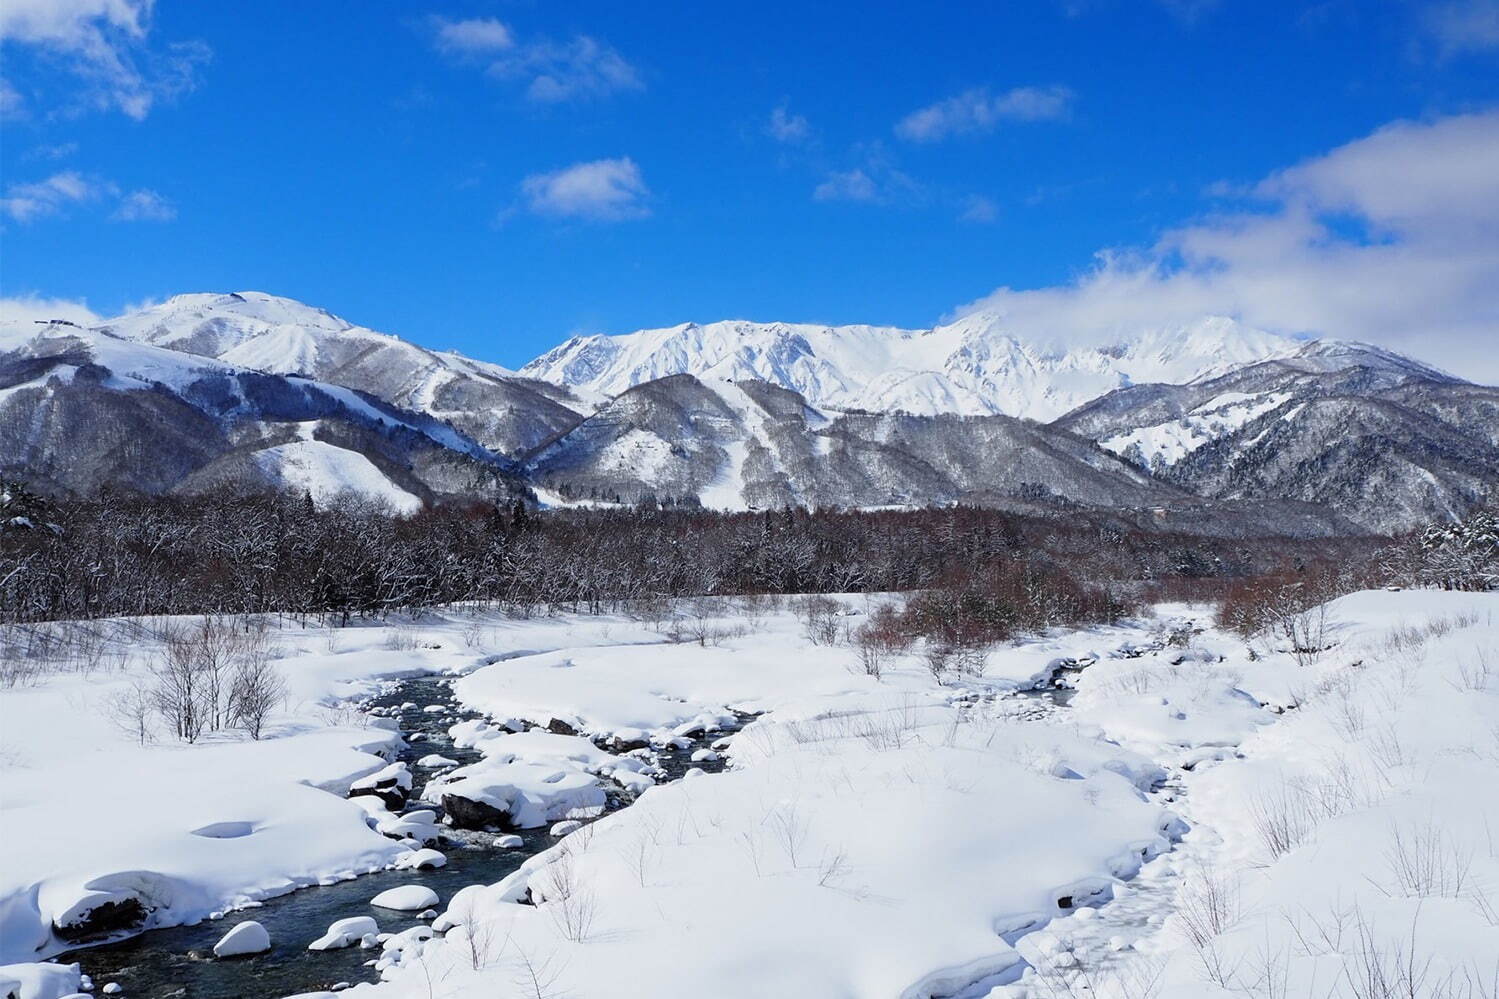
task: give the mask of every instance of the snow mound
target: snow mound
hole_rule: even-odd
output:
[[[369,903],[373,906],[400,911],[416,912],[437,905],[439,900],[435,891],[425,885],[405,885],[389,889],[376,895]]]
[[[221,938],[213,947],[214,957],[225,958],[255,954],[270,950],[271,942],[268,931],[258,922],[252,920],[239,923]]]
[[[360,942],[365,936],[379,933],[379,926],[372,917],[360,916],[338,920],[331,924],[323,936],[309,944],[308,950],[318,951],[347,948]]]

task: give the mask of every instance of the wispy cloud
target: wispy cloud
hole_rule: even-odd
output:
[[[137,120],[145,118],[156,103],[177,96],[195,85],[199,68],[211,58],[211,50],[201,41],[174,42],[163,45],[150,45],[150,19],[153,0],[6,0],[0,7],[0,40],[19,44],[58,64],[78,83],[67,104],[102,109],[116,109]],[[7,101],[25,101],[18,93]]]
[[[856,164],[849,169],[829,171],[813,191],[812,198],[819,202],[848,201],[887,205],[899,204],[907,205],[924,200],[926,190],[919,182],[897,167],[881,143],[875,142],[855,147]]]
[[[82,301],[42,297],[32,292],[20,295],[0,298],[0,321],[36,322],[60,319],[86,326],[100,323],[103,319]]]
[[[1220,5],[1221,0],[1158,0],[1158,5],[1176,19],[1190,26]],[[1110,0],[1059,0],[1059,5],[1066,16],[1070,18],[1077,18],[1091,13],[1097,10],[1116,5]]]
[[[174,220],[177,215],[176,207],[159,193],[148,189],[141,189],[124,194],[111,218],[118,221],[153,221],[162,222]]]
[[[834,201],[839,200],[873,202],[879,199],[879,189],[874,180],[861,167],[850,170],[834,172],[814,188],[813,199],[819,201]]]
[[[527,99],[540,104],[554,104],[583,99],[605,97],[618,92],[643,89],[644,84],[637,69],[611,46],[588,35],[577,35],[563,42],[543,38],[520,40],[508,26],[494,18],[452,20],[434,16],[431,20],[434,47],[454,61],[482,66],[485,74],[493,79],[522,81]]]
[[[56,144],[46,144],[35,146],[27,151],[24,158],[28,160],[40,160],[55,161],[68,158],[78,151],[79,145],[75,141]]]
[[[1071,284],[1024,290],[1003,287],[958,311],[998,310],[1031,334],[1100,342],[1131,326],[1177,322],[1212,314],[1232,316],[1266,329],[1370,341],[1418,354],[1473,379],[1499,383],[1499,354],[1492,349],[1499,324],[1499,220],[1499,114],[1498,110],[1421,122],[1401,121],[1248,186],[1243,206],[1170,229],[1155,245],[1143,249],[1103,251],[1092,271]]]
[[[804,116],[790,112],[784,103],[773,109],[766,125],[765,133],[778,142],[786,144],[795,144],[804,142],[810,138],[812,133],[810,123]]]
[[[491,53],[512,48],[515,44],[513,36],[507,26],[495,18],[479,18],[454,21],[438,18],[434,22],[436,30],[435,43],[440,51],[455,54]]]
[[[983,224],[994,222],[998,219],[999,213],[998,205],[990,198],[980,195],[971,195],[963,200],[959,220],[965,222]]]
[[[6,187],[4,197],[0,197],[0,215],[22,224],[29,224],[46,218],[65,214],[69,208],[97,203],[114,206],[110,218],[117,221],[170,221],[176,217],[176,209],[165,197],[153,190],[139,189],[123,193],[115,182],[67,169],[36,181],[12,184]]]
[[[528,176],[522,181],[521,190],[526,208],[538,215],[596,221],[619,221],[644,217],[650,214],[646,202],[650,195],[639,168],[632,159],[625,157],[578,163],[556,171]]]
[[[0,121],[15,121],[23,119],[28,116],[29,112],[25,99],[19,91],[6,79],[0,76]]]
[[[986,88],[974,88],[915,111],[900,120],[895,127],[896,135],[915,142],[935,142],[954,135],[989,132],[1006,121],[1029,122],[1065,118],[1070,112],[1075,96],[1072,90],[1059,84],[1041,87],[1020,87],[995,95]]]
[[[28,223],[60,213],[68,206],[97,199],[106,194],[107,186],[84,176],[76,171],[62,171],[39,181],[8,185],[4,198],[0,198],[0,213],[20,223]]]
[[[1430,5],[1424,13],[1424,25],[1445,56],[1466,52],[1499,48],[1499,0],[1445,0]]]

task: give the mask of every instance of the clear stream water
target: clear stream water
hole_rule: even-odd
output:
[[[110,981],[122,985],[125,999],[271,999],[330,988],[337,984],[377,981],[378,977],[369,965],[381,952],[356,947],[317,953],[306,949],[335,920],[358,915],[373,916],[383,932],[398,932],[421,923],[414,914],[373,908],[368,901],[386,888],[417,882],[431,887],[439,896],[438,912],[458,890],[468,885],[495,883],[556,842],[544,828],[522,832],[523,847],[506,850],[494,848],[491,834],[453,830],[448,834],[458,842],[440,847],[448,859],[444,868],[424,871],[384,871],[328,886],[308,887],[197,925],[152,930],[121,941],[79,949],[57,957],[62,963],[78,962],[95,983],[95,995]],[[480,753],[455,747],[446,731],[455,721],[478,716],[461,708],[452,698],[451,677],[429,676],[389,682],[361,707],[376,714],[397,718],[408,744],[398,757],[409,764],[419,781],[433,773],[416,767],[416,760],[434,752],[466,764],[480,759]],[[263,954],[219,961],[212,957],[212,947],[234,924],[253,919],[267,928],[273,947]],[[1067,703],[1073,694],[1071,679],[1081,669],[1068,666],[1043,687],[1019,695],[1036,700],[1038,716]],[[660,751],[658,761],[670,780],[680,779],[691,766],[716,773],[722,762],[690,763],[690,753],[723,736],[721,731],[696,741],[689,749]],[[626,806],[628,800],[611,793],[609,810]],[[428,713],[425,707],[443,705],[444,713]],[[413,800],[407,810],[431,806]]]
[[[310,887],[265,901],[262,905],[194,925],[152,930],[121,941],[76,950],[57,957],[62,963],[78,962],[94,982],[96,996],[110,981],[122,985],[125,999],[262,999],[270,999],[329,988],[338,983],[377,981],[373,968],[365,966],[381,952],[356,947],[317,953],[305,949],[335,920],[357,915],[374,917],[383,932],[395,932],[421,924],[415,915],[370,907],[369,900],[388,887],[421,882],[439,894],[438,912],[461,887],[495,883],[556,842],[544,828],[521,832],[525,845],[516,849],[495,849],[491,834],[453,830],[448,835],[460,842],[440,847],[448,863],[437,870],[379,872],[329,886]],[[434,772],[415,767],[415,760],[434,752],[466,764],[481,758],[475,751],[455,748],[446,731],[455,721],[478,716],[460,709],[452,697],[449,677],[423,677],[392,682],[363,706],[398,719],[409,743],[398,758],[409,763],[419,782]],[[274,946],[264,954],[219,961],[212,958],[212,947],[234,924],[253,919],[267,928]],[[713,733],[689,749],[659,752],[659,763],[670,779],[679,779],[692,765],[708,771],[720,770],[721,762],[689,763],[690,753],[725,734]],[[609,809],[623,808],[628,801],[611,793]],[[448,709],[439,715],[422,710],[432,704]],[[413,800],[406,810],[429,807]],[[426,737],[412,743],[409,736],[418,732]]]

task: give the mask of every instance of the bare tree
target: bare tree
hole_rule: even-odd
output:
[[[231,687],[231,715],[236,725],[241,728],[254,740],[259,740],[262,736],[267,719],[285,700],[287,692],[286,682],[280,671],[273,664],[268,656],[256,655],[241,660],[235,667]]]

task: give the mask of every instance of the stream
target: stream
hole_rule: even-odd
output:
[[[383,932],[397,932],[421,924],[416,915],[371,907],[368,900],[387,888],[419,882],[439,895],[438,911],[463,886],[495,883],[518,868],[525,860],[557,843],[545,827],[519,832],[525,843],[516,849],[495,849],[493,833],[445,830],[452,843],[440,847],[448,861],[439,869],[382,871],[335,884],[301,889],[200,924],[150,930],[125,940],[93,946],[58,955],[61,963],[77,962],[94,983],[97,995],[107,983],[119,983],[126,997],[206,999],[266,999],[378,980],[370,964],[381,952],[357,947],[318,952],[305,949],[336,920],[352,916],[372,916]],[[452,697],[450,676],[427,676],[389,682],[359,706],[371,715],[397,718],[408,743],[396,758],[409,764],[419,781],[436,773],[416,766],[417,759],[435,752],[466,765],[481,758],[475,750],[455,748],[447,730],[454,722],[480,716],[460,708]],[[227,960],[214,960],[211,948],[235,923],[256,920],[269,931],[273,947],[266,953]],[[718,731],[682,750],[657,750],[658,764],[673,781],[693,767],[716,773],[723,762],[690,763],[690,753],[727,734]],[[628,799],[611,790],[608,811],[627,806]],[[414,795],[404,811],[427,808]],[[429,706],[443,706],[443,712],[427,712]]]
[[[416,915],[371,907],[368,900],[387,888],[419,882],[439,894],[438,911],[463,886],[498,883],[530,857],[556,844],[545,827],[520,832],[524,845],[511,849],[495,848],[495,834],[462,830],[445,830],[452,842],[440,847],[448,862],[439,869],[382,871],[335,884],[301,889],[196,925],[151,930],[120,941],[96,945],[59,955],[59,962],[77,962],[95,984],[96,995],[109,983],[119,983],[125,996],[152,999],[271,999],[379,980],[372,966],[380,951],[355,947],[321,952],[307,951],[307,944],[321,936],[333,921],[352,916],[373,916],[382,932],[395,933],[421,924]],[[458,706],[451,693],[454,677],[432,675],[385,682],[377,693],[358,704],[369,716],[396,718],[407,743],[395,759],[406,762],[420,781],[436,772],[415,766],[418,759],[436,753],[466,765],[482,758],[476,750],[456,748],[447,730],[456,722],[481,716]],[[1073,680],[1088,662],[1069,662],[1036,688],[1012,693],[1036,706],[1021,717],[1044,717],[1066,707],[1074,692]],[[214,960],[212,946],[237,922],[254,919],[268,930],[273,949],[261,954],[227,960]],[[694,741],[690,748],[657,750],[657,763],[668,781],[679,779],[693,766],[714,773],[723,768],[723,761],[691,763],[690,754],[727,734],[717,731]],[[628,797],[611,790],[606,813],[629,805]],[[427,807],[414,792],[404,811]]]

